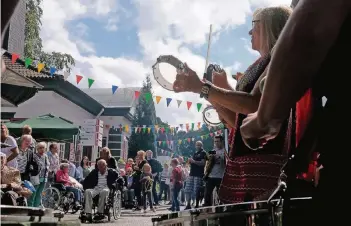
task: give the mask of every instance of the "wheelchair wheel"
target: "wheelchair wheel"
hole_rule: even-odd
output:
[[[113,216],[115,220],[119,219],[121,215],[122,203],[121,197],[122,197],[120,189],[119,191],[118,189],[115,193],[115,194],[113,202],[113,207],[112,205],[113,211]]]
[[[58,209],[60,203],[61,197],[60,193],[58,189],[53,187],[47,187],[42,193],[42,203],[45,208],[50,208],[56,210]]]
[[[73,212],[73,208],[75,204],[74,199],[75,201],[75,196],[73,192],[67,192],[64,196],[62,202],[62,208],[64,213],[66,214],[68,213],[71,208]]]

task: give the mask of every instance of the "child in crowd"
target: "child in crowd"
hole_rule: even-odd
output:
[[[143,199],[143,205],[144,209],[143,212],[146,213],[147,203],[146,201],[148,200],[150,207],[150,208],[154,213],[155,211],[155,210],[153,206],[152,191],[153,179],[151,166],[147,163],[145,163],[142,169],[141,180],[140,179],[141,184]]]
[[[125,170],[127,170],[129,167],[133,169],[134,161],[132,158],[128,158],[127,162],[125,166]]]

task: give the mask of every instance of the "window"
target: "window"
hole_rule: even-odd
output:
[[[123,137],[119,134],[110,134],[109,137],[108,141],[111,142],[121,142],[122,138]]]
[[[102,140],[102,147],[106,147],[107,145],[107,137],[103,137]]]
[[[120,157],[121,153],[121,150],[111,149],[110,148],[111,152],[111,155],[116,158],[116,157]]]
[[[108,144],[109,149],[116,149],[121,150],[121,143],[113,142],[109,142],[109,146]]]

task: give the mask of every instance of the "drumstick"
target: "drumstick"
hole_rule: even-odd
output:
[[[210,30],[208,40],[207,54],[206,57],[205,70],[204,75],[205,75],[207,70],[209,58],[210,52],[211,41],[212,31],[212,23],[210,26]],[[204,79],[205,81],[205,78]]]

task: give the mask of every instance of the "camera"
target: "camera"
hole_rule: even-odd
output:
[[[212,75],[213,71],[218,72],[222,72],[223,70],[219,65],[215,64],[210,64],[207,68],[206,73],[204,75],[204,79],[205,79],[210,82],[212,82]]]

